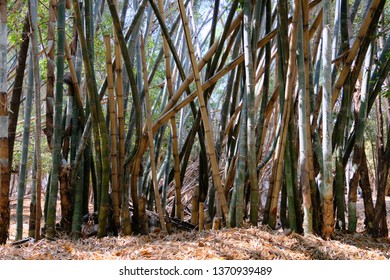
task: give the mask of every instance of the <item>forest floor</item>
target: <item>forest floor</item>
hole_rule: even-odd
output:
[[[333,239],[328,241],[316,236],[303,236],[295,233],[287,234],[280,229],[274,231],[262,226],[256,228],[248,226],[242,228],[224,229],[216,231],[211,230],[186,232],[182,231],[177,231],[170,235],[160,232],[142,236],[120,237],[108,237],[100,239],[93,237],[82,239],[76,242],[68,238],[60,238],[54,241],[43,239],[36,242],[31,241],[19,246],[13,245],[15,229],[15,200],[11,204],[11,213],[12,217],[9,242],[5,245],[0,246],[0,259],[7,260],[15,259],[22,260],[44,260],[48,259],[65,260],[125,260],[129,259],[144,260],[190,260],[223,259],[227,260],[268,259],[300,260],[329,259],[355,260],[359,259],[368,260],[390,259],[390,238],[373,238],[364,233],[363,224],[364,211],[361,198],[359,200],[359,216],[358,233],[352,234],[337,231]],[[387,197],[388,221],[390,226],[390,198]],[[24,228],[29,227],[25,223]]]

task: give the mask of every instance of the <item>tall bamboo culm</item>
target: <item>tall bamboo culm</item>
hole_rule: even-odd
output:
[[[64,48],[65,40],[65,0],[60,0],[57,4],[57,51],[56,66],[57,64],[56,83],[55,100],[53,134],[53,151],[52,156],[50,188],[48,208],[46,223],[46,233],[48,238],[54,238],[56,233],[55,227],[56,211],[58,188],[58,178],[61,156],[62,121],[63,86],[64,68],[64,58],[65,52]]]
[[[8,41],[7,36],[8,32],[7,23],[7,0],[0,0],[0,244],[5,244],[8,238],[8,233],[10,220],[9,197],[9,183],[10,185],[9,175],[10,171],[8,161],[9,156],[8,143],[8,123],[7,92],[7,43]]]

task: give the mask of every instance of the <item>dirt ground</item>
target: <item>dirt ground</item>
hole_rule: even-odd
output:
[[[96,260],[110,260],[129,259],[146,260],[150,259],[159,260],[189,260],[222,259],[229,260],[264,259],[307,260],[314,259],[371,260],[390,259],[390,238],[374,239],[364,233],[364,213],[363,203],[360,198],[358,205],[358,232],[354,234],[349,234],[336,231],[335,237],[331,240],[327,241],[317,236],[305,236],[280,230],[273,231],[266,227],[262,226],[256,228],[248,226],[240,229],[224,229],[216,231],[210,230],[200,232],[196,230],[189,232],[177,231],[170,235],[162,233],[152,233],[146,236],[116,237],[109,237],[98,239],[94,237],[73,241],[68,238],[63,238],[52,241],[45,239],[35,242],[31,240],[19,246],[11,245],[15,235],[15,216],[16,202],[12,201],[11,205],[12,223],[10,229],[10,239],[9,243],[0,247],[0,259],[39,260],[51,259]],[[26,202],[24,216],[25,220],[24,229],[27,237],[28,220],[28,206]],[[387,198],[388,223],[390,226],[390,198]]]

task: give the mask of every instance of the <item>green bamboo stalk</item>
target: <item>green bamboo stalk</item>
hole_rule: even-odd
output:
[[[27,168],[28,150],[30,134],[31,117],[33,89],[33,68],[32,52],[30,51],[29,61],[28,66],[28,76],[26,98],[25,102],[24,115],[23,133],[22,140],[22,152],[20,164],[19,175],[18,191],[17,208],[17,215],[16,224],[17,224],[15,240],[19,240],[22,239],[23,231],[23,205],[25,190]]]
[[[291,148],[291,142],[287,142],[286,152],[285,167],[285,173],[286,187],[287,197],[288,211],[289,225],[290,229],[294,232],[297,232],[297,228],[296,213],[294,198],[293,183],[292,171],[291,156],[290,152]]]
[[[89,82],[87,83],[92,119],[92,123],[94,127],[95,150],[97,155],[97,160],[101,155],[101,173],[98,177],[100,180],[100,198],[98,195],[98,199],[100,203],[100,207],[98,207],[99,215],[98,219],[99,221],[98,232],[97,236],[100,238],[106,235],[107,218],[109,207],[109,192],[108,194],[109,186],[109,155],[108,134],[97,90],[96,80],[93,66],[90,55],[90,51],[88,47],[86,38],[84,35],[80,9],[77,0],[73,0],[73,6],[75,14],[76,24],[78,31],[83,57],[86,75]]]
[[[60,0],[57,4],[57,10],[58,14],[57,21],[57,56],[56,61],[57,69],[56,78],[57,76],[56,84],[55,103],[53,133],[53,152],[51,168],[51,172],[50,189],[46,222],[46,233],[48,238],[54,238],[56,233],[55,227],[56,211],[58,188],[58,177],[59,173],[62,131],[62,113],[63,91],[64,61],[64,57],[65,51],[64,52],[65,34],[65,0]]]
[[[36,182],[37,186],[36,191],[37,196],[36,205],[36,218],[35,239],[38,240],[40,239],[40,233],[41,209],[41,202],[42,180],[42,167],[41,144],[41,109],[40,80],[39,61],[38,38],[38,25],[37,21],[38,13],[38,1],[30,1],[31,26],[32,32],[32,44],[33,60],[34,80],[35,96],[34,94],[35,102],[35,114],[36,118],[35,123],[35,141],[36,163],[37,167]]]
[[[0,0],[0,179],[1,177],[0,186],[1,191],[0,194],[0,244],[5,244],[8,238],[9,225],[10,221],[9,196],[9,190],[10,180],[9,178],[10,170],[8,162],[9,155],[8,136],[8,121],[7,114],[8,116],[7,99],[7,43],[8,41],[7,36],[8,32],[7,25],[7,0]]]
[[[248,120],[247,111],[249,106],[247,98],[249,94],[244,88],[243,107],[241,111],[240,122],[240,129],[238,143],[237,159],[235,175],[234,186],[236,188],[235,195],[235,227],[242,227],[243,223],[244,211],[244,204],[245,182],[246,158],[248,157],[249,149],[247,146],[248,141],[247,137],[249,137],[248,133],[249,129],[247,124]],[[252,189],[251,194],[252,196]],[[256,224],[257,226],[257,219]]]
[[[77,177],[74,187],[71,184],[69,188],[74,189],[74,203],[72,219],[71,235],[73,240],[77,240],[81,237],[81,233],[83,210],[83,204],[89,204],[87,200],[85,202],[83,199],[84,185],[84,155],[80,161],[80,167],[72,170],[72,176],[74,173]],[[77,106],[73,108],[72,123],[72,138],[71,157],[71,161],[75,159],[77,152],[77,148],[80,142],[81,138],[81,128],[79,125],[79,109]],[[76,98],[77,97],[73,96],[73,102],[76,103]]]
[[[48,27],[48,48],[46,52],[47,54],[47,75],[46,98],[46,126],[44,132],[45,132],[48,144],[50,150],[52,150],[53,134],[53,114],[54,98],[55,76],[55,26],[56,22],[55,9],[56,1],[51,0],[49,8],[49,19],[47,29]]]
[[[264,70],[263,87],[260,107],[258,121],[257,130],[258,132],[256,136],[256,146],[257,160],[260,160],[263,150],[263,145],[265,137],[266,131],[264,126],[265,116],[265,112],[268,100],[269,91],[270,85],[270,76],[271,54],[271,44],[272,43],[268,42],[265,47],[265,51]],[[269,34],[271,27],[271,10],[270,1],[268,0],[266,2],[266,13],[265,32]],[[256,15],[257,19],[256,18],[257,29],[260,29],[260,20],[258,19],[261,15]],[[256,12],[260,13],[259,8],[259,3],[256,7]]]
[[[252,8],[251,10],[252,1],[246,0],[244,3],[244,17],[243,40],[244,47],[245,69],[245,75],[247,98],[246,102],[247,110],[247,139],[248,151],[247,151],[250,188],[250,221],[252,225],[257,226],[258,222],[259,192],[258,179],[256,169],[257,162],[256,141],[256,135],[255,128],[256,130],[255,117],[255,83],[253,47],[251,42],[252,38]]]
[[[31,193],[30,210],[29,223],[28,236],[32,238],[35,238],[36,218],[36,167],[36,162],[35,151],[34,151],[31,174]],[[50,175],[49,177],[49,182],[50,180]],[[45,198],[46,199],[47,195]]]
[[[89,105],[92,117],[92,125],[94,141],[95,154],[95,174],[96,184],[97,212],[101,213],[100,209],[103,191],[103,176],[109,176],[103,173],[103,162],[102,153],[104,148],[102,146],[99,126],[99,112],[100,102],[95,98],[96,92],[92,92],[88,86],[92,86],[87,82],[87,89],[88,95],[86,103]],[[88,59],[90,62],[90,66],[85,65],[85,68],[89,67],[91,69],[85,71],[93,72],[94,49],[94,34],[93,19],[91,14],[93,10],[91,0],[85,0],[83,5],[74,6],[75,16],[76,14],[75,23],[79,35],[82,52],[83,60]],[[84,14],[78,17],[78,12],[82,6],[84,10]],[[80,31],[82,29],[80,25],[85,26],[85,33]]]

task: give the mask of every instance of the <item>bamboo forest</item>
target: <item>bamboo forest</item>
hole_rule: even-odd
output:
[[[228,235],[237,242],[251,235],[252,258],[290,258],[279,246],[279,253],[268,257],[253,247],[270,241],[296,248],[312,242],[308,258],[331,258],[332,254],[318,249],[357,244],[362,240],[378,244],[368,246],[382,258],[390,259],[390,73],[390,2],[385,0],[151,0],[0,0],[0,245],[0,258],[5,259],[11,248],[34,248],[34,244],[66,244],[65,251],[79,242],[128,242],[135,245],[143,241],[142,249],[132,251],[147,258],[146,246],[161,244],[170,238],[177,238],[181,243],[196,242],[196,248],[210,249]],[[338,258],[349,258],[341,248]],[[224,258],[236,258],[226,252]]]

